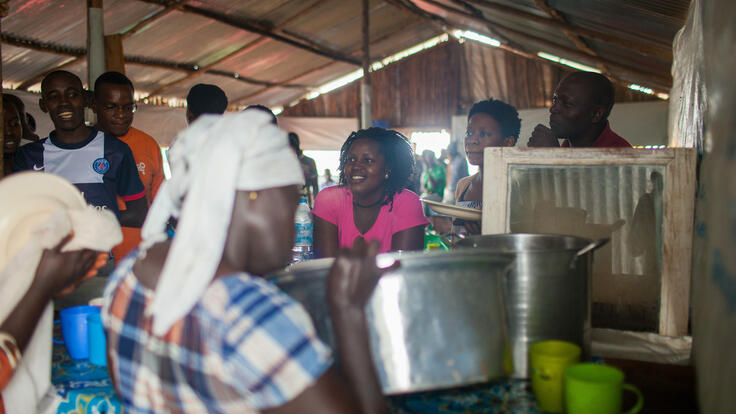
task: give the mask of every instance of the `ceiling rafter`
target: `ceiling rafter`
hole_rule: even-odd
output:
[[[161,86],[147,94],[150,96],[155,96],[160,94],[166,90],[172,87],[202,75],[206,71],[214,68],[214,66],[234,57],[248,52],[274,39],[267,36],[260,36],[255,40],[244,45],[232,51],[201,68],[200,71],[192,72],[183,77],[169,83]],[[284,27],[307,14],[327,0],[318,0],[296,13],[285,21],[279,24],[275,30]]]
[[[441,29],[446,31],[450,31],[456,28],[465,30],[466,29],[460,26],[455,26],[442,17],[425,11],[412,4],[411,6],[404,3],[404,0],[388,0],[388,1],[413,13],[432,23]],[[539,57],[535,54],[504,44],[501,44],[498,48],[530,59],[534,59],[542,61],[546,64],[548,64],[569,70],[571,68],[556,62],[547,60]],[[632,83],[617,77],[611,77],[611,80],[616,83],[626,86]],[[657,90],[654,92],[664,92],[669,88],[663,87],[661,90]]]
[[[86,48],[71,47],[47,42],[42,42],[32,39],[26,38],[9,33],[2,33],[0,40],[4,43],[14,46],[62,56],[80,57],[85,58],[87,52]],[[200,72],[196,64],[174,62],[158,59],[152,59],[147,57],[131,55],[126,55],[124,58],[126,63],[135,64],[148,67],[185,72]],[[226,77],[250,84],[258,85],[267,87],[277,85],[277,83],[249,78],[243,76],[235,77],[234,73],[210,69],[202,72],[213,75]],[[309,87],[304,85],[289,85],[286,87],[301,88],[301,89]]]
[[[176,9],[179,5],[169,5],[151,14],[133,26],[118,33],[123,36],[124,39],[134,35],[147,26],[164,17]],[[41,81],[45,76],[54,71],[68,68],[86,60],[86,55],[84,56],[80,56],[51,68],[23,81],[16,89],[25,90]]]
[[[573,42],[578,49],[594,57],[600,57],[585,41],[579,34],[570,30],[563,29],[564,34]],[[555,9],[549,6],[546,0],[534,0],[535,5],[546,13],[556,21],[568,24],[567,20]],[[603,74],[609,77],[613,76],[610,70],[605,64],[599,62],[597,65]]]
[[[181,4],[177,7],[183,12],[194,14],[228,25],[235,28],[268,37],[281,42],[331,59],[348,63],[359,66],[361,61],[313,41],[306,42],[301,39],[297,39],[281,31],[274,30],[273,25],[268,22],[259,21],[251,19],[237,18],[213,11],[187,4]],[[160,5],[170,5],[171,1],[155,0],[138,0],[143,2]]]
[[[671,78],[666,77],[659,74],[648,72],[604,58],[591,56],[576,49],[561,45],[546,39],[531,35],[521,31],[493,22],[469,12],[455,8],[434,0],[421,0],[422,2],[439,7],[447,11],[461,16],[477,22],[484,25],[489,25],[508,36],[524,39],[527,41],[536,43],[550,50],[557,50],[574,59],[591,60],[597,63],[602,63],[609,67],[629,74],[647,81],[655,85],[660,88],[669,89],[672,83]]]
[[[507,6],[503,5],[487,0],[469,0],[470,2],[488,9],[494,11],[514,16],[543,25],[561,30],[567,30],[581,36],[615,45],[648,56],[655,57],[672,62],[672,51],[670,45],[644,43],[636,40],[577,26],[574,26],[568,22],[562,22],[543,17]]]
[[[294,86],[293,82],[337,64],[338,62],[329,62],[282,81],[255,92],[235,99],[230,102],[231,104],[236,105],[252,99],[272,90],[281,87],[292,87]],[[376,39],[374,39],[372,43],[377,44],[407,29],[415,26],[422,22],[421,20],[417,20],[404,26],[401,26],[387,33]],[[350,53],[350,56],[358,55],[362,50],[362,46]]]

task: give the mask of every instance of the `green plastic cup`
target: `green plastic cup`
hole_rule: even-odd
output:
[[[540,409],[545,412],[558,413],[562,412],[564,406],[563,399],[564,371],[570,366],[580,361],[581,350],[579,346],[569,342],[554,340],[535,342],[529,348],[530,374],[532,389]]]
[[[621,410],[623,390],[629,390],[637,395],[637,401],[634,407],[624,413],[628,414],[634,414],[639,412],[643,406],[643,396],[637,388],[630,384],[624,383],[624,373],[618,369],[610,366],[586,363],[570,366],[565,372],[565,397],[566,413],[571,414],[622,414]]]

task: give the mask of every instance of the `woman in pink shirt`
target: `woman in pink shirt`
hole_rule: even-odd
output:
[[[339,248],[352,246],[356,239],[377,240],[381,243],[380,252],[396,250],[422,250],[424,242],[424,228],[429,223],[423,213],[421,202],[416,194],[407,189],[415,164],[413,151],[406,137],[396,131],[374,127],[351,133],[341,149],[339,172],[339,186],[325,188],[317,195],[313,211],[314,219],[314,240],[316,253],[320,257],[334,257]]]

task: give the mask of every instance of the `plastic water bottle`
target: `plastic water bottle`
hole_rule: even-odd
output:
[[[308,206],[306,197],[302,197],[299,202],[295,217],[295,243],[293,248],[292,263],[309,260],[313,258],[313,225],[309,206]]]

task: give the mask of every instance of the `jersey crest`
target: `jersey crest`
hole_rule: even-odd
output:
[[[104,174],[110,169],[110,165],[109,161],[105,158],[98,158],[93,162],[92,166],[95,172],[99,174]]]

